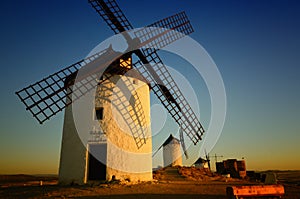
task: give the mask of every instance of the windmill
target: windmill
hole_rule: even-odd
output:
[[[180,151],[181,140],[180,140],[176,138],[171,134],[170,135],[160,147],[153,153],[152,157],[154,157],[162,147],[163,149],[163,163],[164,167],[171,166],[182,166],[182,158],[181,149]]]
[[[210,158],[211,156],[210,157],[209,153],[206,152],[206,151],[205,149],[205,153],[206,160],[208,164],[209,170],[211,170]],[[223,157],[223,155],[219,155],[216,154],[212,156],[213,158],[214,156],[215,160],[215,164],[217,164],[217,158],[219,157]]]
[[[208,164],[209,171],[210,169],[211,171],[210,158],[210,157],[206,150],[205,151],[205,157]]]
[[[137,123],[146,125],[150,123],[150,118],[144,117],[150,109],[149,94],[149,87],[168,111],[178,125],[180,125],[187,136],[195,145],[201,140],[204,130],[198,119],[174,80],[158,55],[157,50],[193,32],[193,29],[185,13],[181,12],[151,24],[146,27],[160,27],[162,31],[152,31],[148,28],[135,30],[133,35],[126,32],[134,29],[119,7],[115,0],[88,0],[91,5],[113,31],[116,34],[121,33],[127,42],[130,50],[134,44],[138,49],[124,55],[115,51],[110,47],[75,63],[35,83],[16,92],[17,95],[32,115],[41,124],[60,112],[65,110],[59,177],[60,183],[77,183],[81,184],[87,182],[89,174],[88,170],[96,160],[92,158],[95,154],[91,155],[82,144],[77,134],[72,115],[72,104],[90,90],[89,84],[98,85],[99,99],[104,98],[106,92],[110,92],[112,88],[118,88],[115,83],[121,80],[134,97],[136,106],[132,107],[132,111],[126,115],[131,116],[131,121],[127,125],[132,140],[127,142],[134,143],[135,147],[134,152],[149,152],[152,148],[150,132],[145,132],[134,125]],[[104,73],[98,80],[88,76],[78,80],[82,85],[76,88],[76,95],[74,95],[74,81],[80,68],[87,67],[94,73]],[[105,172],[99,175],[106,179],[111,179],[116,177],[127,178],[124,172],[109,168],[97,163],[94,169],[95,173],[104,168]],[[102,107],[106,102],[99,100],[99,107],[95,107],[95,118],[103,125],[107,125],[107,131],[113,125],[105,122],[103,118],[109,119],[107,107]],[[87,148],[91,151],[107,150],[107,156],[103,158],[115,162],[117,158],[111,157],[108,145],[97,145],[89,144]],[[92,141],[103,140],[103,136],[116,138],[120,132],[102,132],[102,135],[91,133],[93,137]],[[131,174],[135,180],[152,180],[152,171],[139,175]],[[140,81],[142,88],[139,92],[134,92],[134,82]],[[122,110],[127,109],[128,101],[121,107],[116,107]],[[131,55],[135,55],[138,59],[134,63]],[[127,74],[133,68],[135,72]],[[118,91],[121,95],[123,91],[119,89]],[[150,158],[146,163],[152,163]],[[140,97],[147,100],[139,100]],[[91,176],[91,180],[96,179]]]
[[[201,157],[200,157],[194,162],[192,166],[198,167],[199,168],[203,168],[211,170],[210,159],[210,157],[206,150],[205,151],[205,159],[204,159]]]
[[[182,150],[187,160],[188,158],[188,154],[185,145],[183,132],[180,124],[179,133],[179,140],[176,138],[171,134],[170,135],[160,147],[153,153],[152,157],[154,157],[162,147],[163,149],[163,154],[164,166],[169,166],[169,165],[173,166],[177,166],[177,165],[181,166],[182,164],[182,157],[180,149],[180,145],[182,148]]]

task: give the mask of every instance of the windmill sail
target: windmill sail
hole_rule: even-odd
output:
[[[141,74],[150,82],[155,82],[157,84],[151,85],[152,89],[155,94],[171,115],[178,124],[179,125],[181,124],[184,131],[191,140],[195,145],[199,141],[204,133],[204,129],[200,122],[182,93],[173,79],[165,66],[161,60],[158,56],[156,52],[155,52],[145,57],[152,65],[152,70],[147,63],[145,64],[138,60],[134,65]],[[154,77],[153,73],[157,73]]]
[[[204,132],[204,128],[200,123],[187,101],[181,92],[165,66],[162,62],[155,50],[151,50],[147,49],[137,50],[134,53],[141,59],[134,64],[134,65],[141,74],[150,82],[156,82],[156,85],[151,85],[153,91],[179,125],[182,124],[184,131],[195,145],[200,140]],[[134,28],[127,19],[114,0],[88,0],[94,8],[112,29],[116,34]],[[189,22],[185,14],[183,13],[155,23],[150,26],[157,26],[167,28],[171,28],[180,30],[188,34],[193,31]],[[152,33],[135,32],[138,37],[142,35],[148,35]],[[179,22],[184,25],[185,28],[180,28]],[[157,40],[156,45],[165,42]],[[131,40],[130,36],[125,36],[125,39]],[[149,66],[150,63],[152,67]]]
[[[17,95],[24,104],[26,106],[26,110],[30,111],[34,118],[36,118],[41,124],[64,109],[64,108],[72,103],[71,96],[73,92],[67,92],[67,89],[73,84],[68,83],[67,79],[71,77],[75,78],[77,73],[80,68],[92,62],[98,58],[105,53],[109,49],[106,49],[89,57],[73,64],[39,81],[20,90],[16,92]],[[95,84],[95,79],[90,78],[86,78],[84,83],[82,85],[82,91],[81,95],[83,95],[90,90],[87,90],[89,84]],[[76,100],[74,97],[72,101]],[[69,100],[64,99],[68,98]],[[77,96],[78,98],[81,96]]]
[[[207,160],[209,170],[211,170],[210,159],[210,157],[205,148],[205,152],[206,162]]]
[[[78,70],[92,61],[100,57],[100,56],[108,51],[108,48],[98,53],[73,64],[33,84],[21,90],[16,92],[21,101],[25,104],[26,110],[30,111],[34,118],[36,118],[40,124],[41,124],[48,120],[69,105],[74,101],[78,99],[92,88],[92,86],[86,86],[91,83],[89,81],[82,85],[82,88],[90,88],[83,92],[79,95],[72,99],[71,98],[73,91],[67,92],[67,88],[71,86],[70,84],[65,84],[65,80],[72,77],[75,78]],[[161,40],[161,37],[168,33],[170,37],[174,34],[174,39],[170,39],[163,42],[164,46],[174,42],[180,35],[176,36],[176,32],[173,31],[172,34],[166,32],[159,33],[158,35],[153,35],[153,37],[148,36],[148,40],[144,39],[138,46],[143,47],[142,45],[146,45],[151,42],[156,42],[157,46],[152,45],[153,47],[162,49],[163,45],[160,43],[154,41],[157,40]],[[160,21],[160,23],[164,23],[164,21],[170,20],[172,21],[173,17],[170,17]],[[159,22],[157,22],[148,26],[153,26]],[[181,23],[178,27],[184,26]],[[186,28],[182,27],[183,31]],[[143,38],[147,37],[145,34]],[[65,100],[66,97],[69,100]]]
[[[133,29],[133,27],[119,7],[115,0],[89,0],[89,2],[96,11],[103,19],[107,24],[114,32],[116,34],[132,29]]]
[[[186,15],[185,12],[181,12],[163,19],[146,26],[148,28],[141,28],[133,33],[141,42],[141,47],[147,48],[149,50],[147,54],[155,51],[181,38],[186,35],[190,34],[194,31],[191,24]],[[89,2],[96,11],[113,31],[116,34],[133,29],[133,27],[119,7],[115,0],[89,0]],[[132,39],[128,34],[124,34],[127,40],[131,40]],[[148,27],[157,27],[163,29],[152,29]],[[179,32],[176,32],[170,30],[175,30]]]
[[[179,132],[181,145],[185,156],[186,158],[187,159],[188,159],[188,155],[187,150],[185,144],[183,132],[180,124]]]
[[[181,12],[156,22],[149,25],[145,28],[142,28],[134,32],[135,35],[142,43],[147,41],[147,45],[143,45],[144,52],[147,56],[157,51],[157,49],[160,49],[175,41],[180,39],[181,38],[194,32],[189,20],[187,17],[185,12]],[[153,41],[149,42],[149,38],[152,38]],[[155,28],[150,28],[152,27],[157,27]]]
[[[182,37],[186,34],[190,34],[193,30],[184,12],[175,15],[151,24],[150,26],[166,28],[176,30],[184,34],[177,34],[173,31],[167,30],[162,30],[161,32],[149,31],[145,29],[135,32],[135,35],[140,38],[139,49],[146,45],[146,49],[137,50],[133,52],[138,56],[140,60],[133,64],[140,73],[147,81],[152,82],[151,87],[155,94],[178,124],[182,124],[184,131],[194,144],[201,140],[204,130],[197,117],[186,100],[165,66],[162,62],[157,53],[157,48],[161,48],[169,44]],[[70,104],[64,98],[70,99],[67,89],[72,85],[65,82],[73,82],[68,80],[68,78],[74,78],[80,68],[98,59],[103,51],[86,59],[80,61],[46,78],[17,92],[16,93],[26,107],[41,124]],[[133,29],[133,27],[120,9],[115,0],[88,0],[92,6],[100,15],[108,25],[116,34]],[[78,98],[90,89],[88,85],[97,83],[93,77],[86,76],[81,87],[84,90],[75,98]],[[124,32],[124,36],[128,44],[132,44],[134,39],[128,34]]]

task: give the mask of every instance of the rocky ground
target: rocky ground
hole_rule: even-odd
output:
[[[202,170],[194,168],[179,167],[177,168],[168,168],[159,170],[154,172],[154,181],[136,184],[125,182],[112,182],[104,184],[97,184],[81,186],[60,186],[56,185],[57,179],[53,177],[43,178],[40,177],[35,179],[31,177],[29,181],[23,181],[19,179],[21,178],[25,179],[25,176],[14,177],[14,180],[10,180],[8,176],[0,178],[0,198],[128,198],[126,199],[137,198],[149,199],[156,198],[170,198],[174,199],[179,198],[217,199],[226,198],[226,187],[234,185],[241,185],[256,184],[256,182],[250,182],[246,180],[233,179],[214,174],[206,170]],[[300,198],[300,188],[298,184],[285,184],[286,194],[284,198],[295,199]],[[40,185],[41,181],[43,185]]]

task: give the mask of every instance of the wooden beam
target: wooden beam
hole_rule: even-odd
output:
[[[284,195],[284,189],[283,185],[253,185],[249,186],[235,186],[227,187],[226,191],[228,199],[237,198],[258,197],[267,196],[280,197]]]

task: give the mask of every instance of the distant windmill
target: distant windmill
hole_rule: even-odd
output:
[[[180,141],[171,134],[168,138],[163,144],[163,155],[164,167],[169,166],[182,166],[182,157],[180,147]]]
[[[206,161],[207,161],[209,170],[211,170],[210,159],[209,155],[205,149],[205,153]]]
[[[133,180],[152,180],[152,171],[141,173],[133,172],[129,174],[121,170],[112,168],[98,161],[98,157],[105,151],[103,159],[108,163],[119,166],[126,166],[143,170],[148,169],[152,162],[151,156],[143,162],[136,159],[128,161],[124,155],[114,156],[114,146],[116,145],[130,152],[144,154],[152,151],[152,144],[151,133],[148,128],[145,132],[144,127],[150,124],[150,105],[149,88],[151,89],[184,132],[195,145],[201,140],[204,130],[198,119],[157,53],[157,49],[161,48],[179,39],[183,36],[194,32],[185,12],[182,12],[149,25],[148,27],[168,28],[159,32],[141,28],[132,35],[125,32],[134,29],[114,0],[88,0],[96,12],[100,15],[115,34],[122,33],[129,46],[128,50],[132,48],[131,44],[135,43],[138,49],[124,55],[115,51],[110,47],[63,69],[21,90],[16,93],[27,109],[41,124],[59,112],[65,109],[59,176],[60,183],[65,184],[75,183],[82,184],[92,180],[128,179]],[[95,97],[96,105],[93,116],[99,123],[104,131],[98,133],[91,129],[88,146],[83,146],[79,137],[73,120],[71,104],[90,90],[89,84],[97,87],[97,92]],[[89,76],[80,78],[81,87],[73,88],[75,79],[80,68],[85,67],[91,68],[93,73],[104,73],[97,81]],[[112,109],[116,109],[124,123],[125,129],[118,127],[111,113]],[[134,103],[124,95],[126,90],[132,94]],[[120,96],[114,100],[110,98],[112,91]],[[112,63],[108,64],[104,62],[107,57],[114,58]],[[132,55],[139,59],[133,63]],[[71,95],[76,91],[72,89],[77,89],[76,92],[80,95]],[[180,34],[167,29],[178,30]],[[142,49],[143,45],[149,48]],[[120,81],[123,86],[117,85]],[[135,162],[140,162],[138,166]],[[136,90],[137,85],[140,89]]]
[[[206,149],[205,151],[205,155],[206,161],[208,165],[209,170],[211,170],[210,157],[209,153],[207,153]],[[217,163],[217,159],[218,157],[222,157],[224,156],[220,155],[215,154],[214,156],[211,156],[215,158],[215,163]]]
[[[188,154],[185,145],[184,139],[183,132],[180,125],[179,131],[180,141],[171,134],[161,146],[153,153],[152,157],[154,157],[162,147],[163,149],[163,154],[164,166],[168,166],[169,165],[173,166],[178,165],[182,165],[182,157],[180,147],[181,145],[182,149],[182,150],[187,160],[188,158]]]

